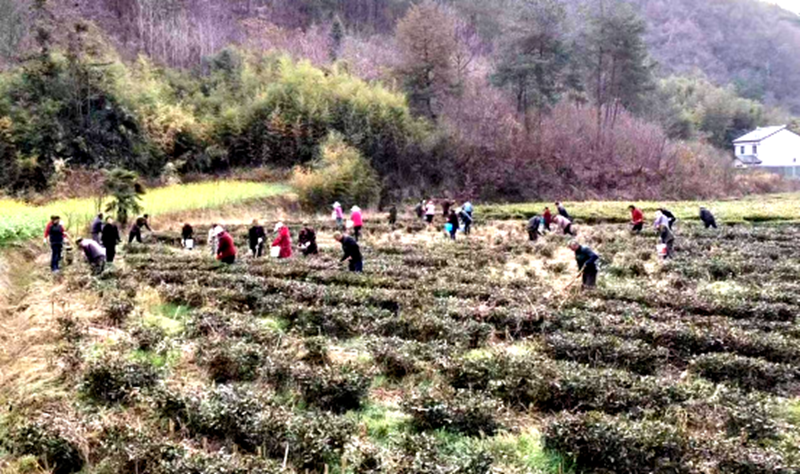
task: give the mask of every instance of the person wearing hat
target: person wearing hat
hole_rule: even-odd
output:
[[[340,231],[344,229],[344,213],[341,205],[338,201],[333,204],[333,216],[336,222],[337,227]]]
[[[277,238],[272,242],[272,247],[279,247],[280,251],[278,257],[280,259],[286,259],[292,257],[291,238],[289,228],[280,221],[275,227],[274,231],[278,234]]]
[[[212,256],[216,257],[218,254],[219,243],[218,240],[218,235],[223,231],[222,227],[215,223],[211,225],[208,234],[208,245]]]
[[[216,226],[214,229],[215,237],[217,244],[217,252],[216,259],[226,264],[231,264],[235,263],[237,252],[234,241],[231,235],[220,226]]]
[[[575,252],[576,261],[582,276],[583,290],[596,288],[596,281],[598,272],[597,263],[599,260],[599,256],[587,246],[582,246],[576,241],[574,240],[569,243],[569,248]]]
[[[357,206],[353,206],[351,210],[351,219],[353,223],[353,236],[357,242],[360,238],[361,231],[363,226],[363,222],[361,209]]]
[[[298,242],[304,256],[314,255],[318,255],[318,248],[316,240],[316,235],[315,231],[308,223],[304,223],[303,228],[300,232],[298,238]]]

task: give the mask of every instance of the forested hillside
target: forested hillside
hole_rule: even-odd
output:
[[[54,187],[65,169],[123,167],[156,177],[165,170],[209,173],[245,166],[288,167],[313,164],[321,155],[320,145],[335,132],[367,160],[382,178],[383,197],[408,195],[432,186],[491,199],[528,199],[555,195],[581,197],[689,197],[777,189],[775,179],[734,176],[728,153],[732,140],[757,126],[792,122],[800,107],[800,21],[795,15],[756,0],[459,0],[414,2],[403,0],[0,0],[0,55],[6,71],[0,78],[0,159],[9,171],[0,185],[14,192]]]

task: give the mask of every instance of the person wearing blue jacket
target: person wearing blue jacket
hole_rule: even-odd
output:
[[[583,289],[592,289],[596,287],[596,282],[598,271],[597,264],[599,260],[599,256],[587,246],[581,246],[576,240],[569,243],[569,248],[575,252],[577,264],[580,272],[582,272],[582,277]]]

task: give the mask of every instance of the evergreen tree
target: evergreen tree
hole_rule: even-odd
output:
[[[453,18],[433,1],[428,0],[411,8],[407,15],[399,23],[397,29],[397,39],[404,58],[400,70],[405,87],[408,93],[411,107],[417,113],[433,119],[437,117],[437,106],[440,101],[454,90],[456,71],[453,60],[458,45]]]
[[[621,107],[637,112],[646,94],[653,86],[652,76],[653,65],[649,58],[644,36],[646,28],[644,20],[627,4],[616,1],[609,7],[607,0],[600,0],[596,11],[590,16],[588,28],[583,41],[584,56],[587,67],[589,88],[598,109],[598,131],[606,125],[613,126]]]
[[[330,38],[330,57],[332,61],[338,60],[345,35],[345,28],[338,14],[334,19],[331,29]]]
[[[569,54],[563,38],[566,12],[562,3],[558,0],[526,0],[521,4],[517,21],[510,35],[510,40],[504,49],[502,58],[493,77],[493,82],[499,86],[511,89],[515,95],[518,112],[526,117],[525,122],[528,126],[527,115],[531,107],[541,111],[558,102],[565,85],[566,75],[565,71],[569,61]]]
[[[138,174],[118,167],[107,173],[104,185],[104,193],[112,197],[112,201],[106,206],[106,212],[115,213],[117,221],[123,226],[127,224],[129,217],[142,211],[141,202],[142,197],[145,193],[145,188],[138,180]]]

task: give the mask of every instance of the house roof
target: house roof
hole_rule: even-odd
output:
[[[753,131],[733,141],[733,143],[756,142],[762,141],[767,138],[787,128],[787,125],[780,125],[782,126],[760,127]]]
[[[736,157],[736,159],[746,165],[758,165],[762,164],[762,161],[757,158],[756,156],[752,155],[744,155]]]

